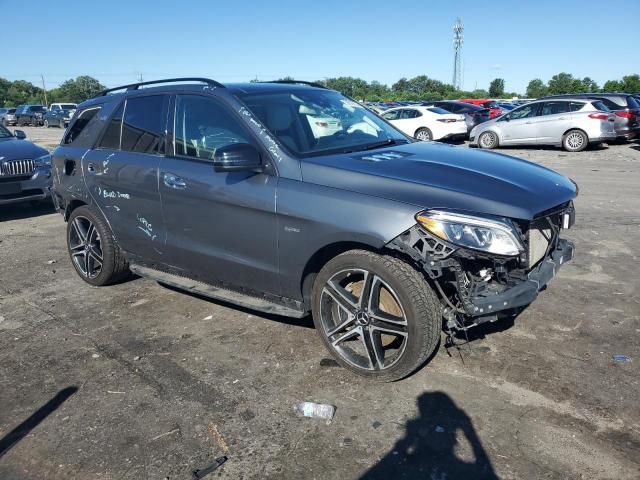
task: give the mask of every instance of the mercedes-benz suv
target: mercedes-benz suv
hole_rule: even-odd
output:
[[[443,331],[454,334],[504,315],[512,315],[533,301],[562,265],[572,259],[574,248],[560,233],[573,224],[577,187],[570,179],[537,164],[495,153],[413,140],[353,100],[320,85],[294,81],[222,85],[214,80],[193,78],[140,83],[109,90],[81,104],[53,155],[54,198],[67,223],[66,239],[71,262],[81,278],[92,285],[106,285],[123,279],[131,272],[182,289],[260,311],[301,318],[311,313],[321,340],[342,366],[370,378],[386,381],[401,379],[420,367],[436,349]],[[327,136],[309,123],[319,118],[336,120],[336,131]]]

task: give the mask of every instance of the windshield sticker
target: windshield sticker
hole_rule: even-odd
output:
[[[377,162],[402,158],[413,155],[412,153],[402,152],[385,152],[383,153],[371,154],[362,156],[354,157],[353,158],[366,161]]]

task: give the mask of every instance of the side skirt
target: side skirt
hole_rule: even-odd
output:
[[[231,290],[214,286],[206,283],[181,276],[136,264],[130,264],[130,270],[137,275],[149,278],[176,288],[208,297],[217,300],[228,302],[239,306],[245,308],[270,314],[279,315],[297,318],[301,318],[307,315],[307,313],[300,302],[294,302],[297,308],[280,304],[263,297],[254,296]],[[294,303],[290,299],[289,303]]]

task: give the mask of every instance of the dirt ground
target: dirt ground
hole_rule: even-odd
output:
[[[440,351],[428,365],[404,381],[391,384],[373,384],[338,367],[328,357],[308,318],[301,321],[264,315],[172,291],[149,280],[137,279],[108,288],[93,288],[80,280],[71,267],[65,247],[65,223],[51,208],[25,205],[0,210],[0,479],[185,479],[223,454],[229,460],[210,477],[237,479],[500,479],[640,479],[640,276],[637,269],[640,238],[640,142],[570,154],[557,149],[504,150],[558,170],[578,181],[577,223],[567,236],[576,241],[576,260],[565,266],[538,300],[515,320],[477,328],[465,347]],[[338,408],[333,423],[295,417],[291,406],[302,399],[333,404]],[[50,147],[57,143],[61,130],[24,128],[31,139]],[[629,363],[614,362],[613,355],[628,355]]]

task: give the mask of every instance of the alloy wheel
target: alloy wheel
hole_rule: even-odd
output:
[[[418,140],[423,141],[427,141],[431,140],[431,136],[428,130],[421,130],[417,133],[416,138]]]
[[[487,133],[482,134],[479,139],[480,144],[482,148],[489,148],[489,149],[494,147],[496,142],[495,136],[496,135],[491,132],[487,132]]]
[[[409,335],[406,314],[397,295],[388,283],[379,276],[366,270],[354,268],[340,271],[333,275],[326,283],[322,291],[320,302],[320,316],[322,328],[333,350],[345,361],[358,368],[375,371],[386,370],[396,363],[402,356],[406,347]]]
[[[81,216],[76,216],[71,223],[69,231],[69,249],[74,265],[80,274],[88,278],[96,278],[102,270],[103,262],[103,254],[101,246],[100,236],[94,224],[88,218]]]
[[[583,146],[585,141],[584,137],[581,133],[577,132],[572,132],[567,136],[565,141],[570,150],[578,150]]]

